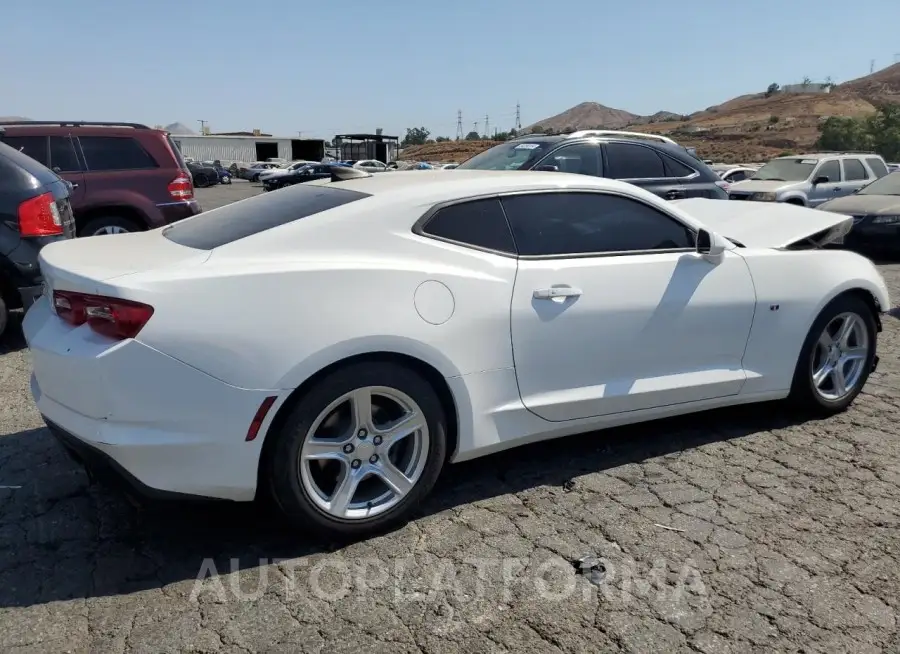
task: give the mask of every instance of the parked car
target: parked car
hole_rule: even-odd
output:
[[[258,176],[258,181],[263,182],[270,178],[287,175],[296,170],[304,167],[313,162],[306,161],[296,161],[298,162],[293,162],[284,167],[274,168],[261,172]]]
[[[188,169],[191,175],[194,186],[198,188],[205,188],[217,185],[219,182],[217,170],[213,166],[204,164],[197,162],[192,162],[187,164]]]
[[[258,182],[261,173],[280,168],[280,164],[268,162],[257,162],[252,164],[247,168],[241,168],[239,174],[240,178],[253,182]]]
[[[880,155],[865,153],[820,153],[776,158],[762,166],[751,179],[733,184],[728,189],[729,199],[747,201],[784,202],[812,207],[816,207],[829,200],[849,195],[871,182],[888,174],[887,166]]]
[[[71,185],[56,174],[32,158],[0,142],[0,337],[4,333],[9,323],[10,311],[21,308],[27,309],[43,291],[41,270],[38,259],[39,252],[46,244],[75,237],[75,221],[70,200]]]
[[[887,163],[887,167],[889,172],[895,172],[900,171],[900,163]]]
[[[713,165],[711,168],[722,180],[730,185],[737,182],[746,180],[754,177],[758,169],[745,166],[732,166],[728,165],[720,166]]]
[[[51,293],[28,311],[23,326],[33,365],[32,395],[51,432],[93,468],[110,462],[138,487],[158,495],[196,495],[244,502],[271,493],[290,525],[355,538],[407,519],[434,484],[445,466],[538,440],[729,405],[784,399],[826,415],[843,411],[855,400],[878,361],[876,349],[881,314],[892,306],[885,283],[873,262],[851,251],[816,249],[848,229],[848,217],[784,204],[730,203],[697,198],[672,203],[634,185],[593,176],[538,172],[440,171],[387,175],[335,167],[332,180],[313,181],[225,206],[162,230],[117,236],[113,248],[90,239],[50,245],[41,256]]]
[[[335,167],[342,167],[335,164],[324,164],[310,163],[290,171],[285,174],[266,178],[262,180],[264,191],[270,191],[298,184],[305,183],[317,180],[330,178]]]
[[[357,169],[372,173],[386,172],[388,169],[386,164],[377,160],[372,159],[368,160],[362,160],[355,162],[352,166]]]
[[[623,180],[644,188],[669,200],[692,197],[727,199],[726,184],[705,164],[676,142],[666,137],[640,133],[605,130],[585,130],[570,134],[553,136],[527,135],[502,143],[476,155],[459,165],[456,170],[533,170],[574,173]]]
[[[62,122],[56,121],[0,121],[0,140],[32,157],[74,185],[71,200],[78,235],[86,236],[138,231],[159,227],[201,213],[201,208],[194,196],[194,189],[188,169],[177,147],[167,132],[134,123]]]
[[[455,169],[460,165],[456,163],[448,163],[443,165],[442,165],[440,169],[445,170],[450,170]]]
[[[212,162],[212,166],[216,171],[218,178],[220,184],[231,184],[233,176],[229,168],[225,167],[219,159]]]
[[[847,246],[862,247],[897,254],[900,250],[900,172],[893,172],[871,183],[851,195],[828,201],[820,205],[818,209],[853,216],[853,228],[843,241]]]

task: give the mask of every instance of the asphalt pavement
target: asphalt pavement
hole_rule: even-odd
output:
[[[888,316],[879,343],[882,364],[851,411],[831,419],[803,422],[777,405],[746,407],[558,440],[451,467],[413,522],[395,532],[345,547],[284,530],[277,515],[263,507],[222,503],[135,505],[119,492],[92,483],[44,429],[28,392],[30,365],[20,334],[14,333],[0,344],[0,651],[6,653],[342,652],[427,653],[542,652],[864,653],[900,652],[900,321]],[[197,191],[205,209],[259,192],[259,186],[240,183]],[[900,299],[900,264],[881,265],[894,297]]]

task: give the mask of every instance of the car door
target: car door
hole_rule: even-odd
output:
[[[565,172],[603,177],[602,154],[599,144],[584,142],[565,146],[555,149],[533,166],[533,170],[539,170],[557,172]]]
[[[79,210],[83,206],[86,192],[86,184],[83,163],[77,153],[73,139],[70,135],[64,136],[49,136],[49,165],[52,170],[71,183],[73,187],[70,195],[70,199],[74,210]]]
[[[519,264],[511,304],[511,331],[517,380],[522,400],[529,410],[548,421],[564,421],[737,395],[747,379],[741,363],[755,311],[755,292],[747,266],[738,254],[730,250],[716,263],[696,252],[694,232],[673,216],[639,200],[620,195],[580,191],[557,191],[508,196],[501,199],[519,252]]]
[[[860,159],[850,158],[842,159],[843,175],[843,182],[841,190],[835,194],[835,197],[840,197],[852,194],[854,193],[875,179],[870,174]]]
[[[827,177],[829,181],[812,185],[808,193],[808,203],[810,207],[814,207],[827,201],[842,196],[843,187],[841,167],[839,160],[835,159],[821,162],[811,176],[810,180],[813,181],[820,177]]]
[[[685,198],[687,191],[684,184],[676,178],[667,176],[665,163],[661,155],[654,149],[639,143],[607,142],[603,147],[605,160],[604,165],[608,177],[637,185],[665,199],[672,200]]]

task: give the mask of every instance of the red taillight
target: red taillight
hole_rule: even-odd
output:
[[[727,192],[729,190],[730,186],[731,185],[727,182],[723,181],[716,181],[715,184]]]
[[[168,191],[173,198],[179,200],[189,200],[194,198],[194,189],[191,178],[186,173],[182,172],[168,184]]]
[[[270,396],[265,398],[259,407],[249,427],[245,440],[249,442],[254,440],[257,436],[267,415],[277,398],[277,396]]]
[[[31,237],[59,235],[63,233],[62,221],[54,197],[50,191],[39,196],[23,201],[18,208],[18,214],[19,228],[22,236]]]
[[[94,331],[102,335],[119,340],[135,337],[150,319],[154,311],[153,307],[142,303],[115,298],[65,291],[54,291],[53,296],[54,309],[60,318],[75,326],[86,324]]]

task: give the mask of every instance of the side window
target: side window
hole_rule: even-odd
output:
[[[824,176],[828,177],[829,183],[840,182],[841,180],[841,173],[839,161],[835,160],[828,161],[820,165],[813,178]]]
[[[866,161],[869,166],[875,175],[876,178],[880,178],[888,174],[888,170],[884,162],[880,159],[872,157],[874,158],[867,158]]]
[[[692,231],[671,217],[644,203],[617,195],[594,193],[565,192],[516,195],[502,198],[502,204],[511,225],[519,255],[555,255],[658,250],[663,249],[693,249],[695,241]]]
[[[554,171],[589,175],[602,177],[601,151],[597,145],[582,143],[558,149],[539,162],[536,167],[552,166]]]
[[[52,136],[49,138],[50,144],[50,162],[53,170],[59,172],[77,172],[81,170],[72,139],[68,137]]]
[[[606,149],[607,159],[609,167],[608,176],[614,179],[636,179],[665,178],[666,174],[663,160],[652,148],[640,145],[623,143],[606,143]]]
[[[727,181],[732,183],[745,180],[747,178],[745,171],[736,171],[727,176],[725,181]]]
[[[4,143],[30,157],[34,159],[43,165],[48,167],[48,146],[47,137],[41,136],[9,136],[2,139]]]
[[[85,158],[87,169],[91,171],[108,171],[158,168],[157,164],[137,141],[130,137],[90,136],[81,136],[79,140]]]
[[[439,209],[424,225],[422,230],[425,234],[467,245],[508,253],[516,253],[515,245],[499,199],[491,198],[455,204]]]
[[[671,177],[680,178],[689,177],[695,174],[695,170],[671,157],[663,157],[667,177]]]
[[[866,180],[868,177],[866,170],[861,161],[857,159],[843,159],[844,173],[844,177],[845,181],[857,181]]]

